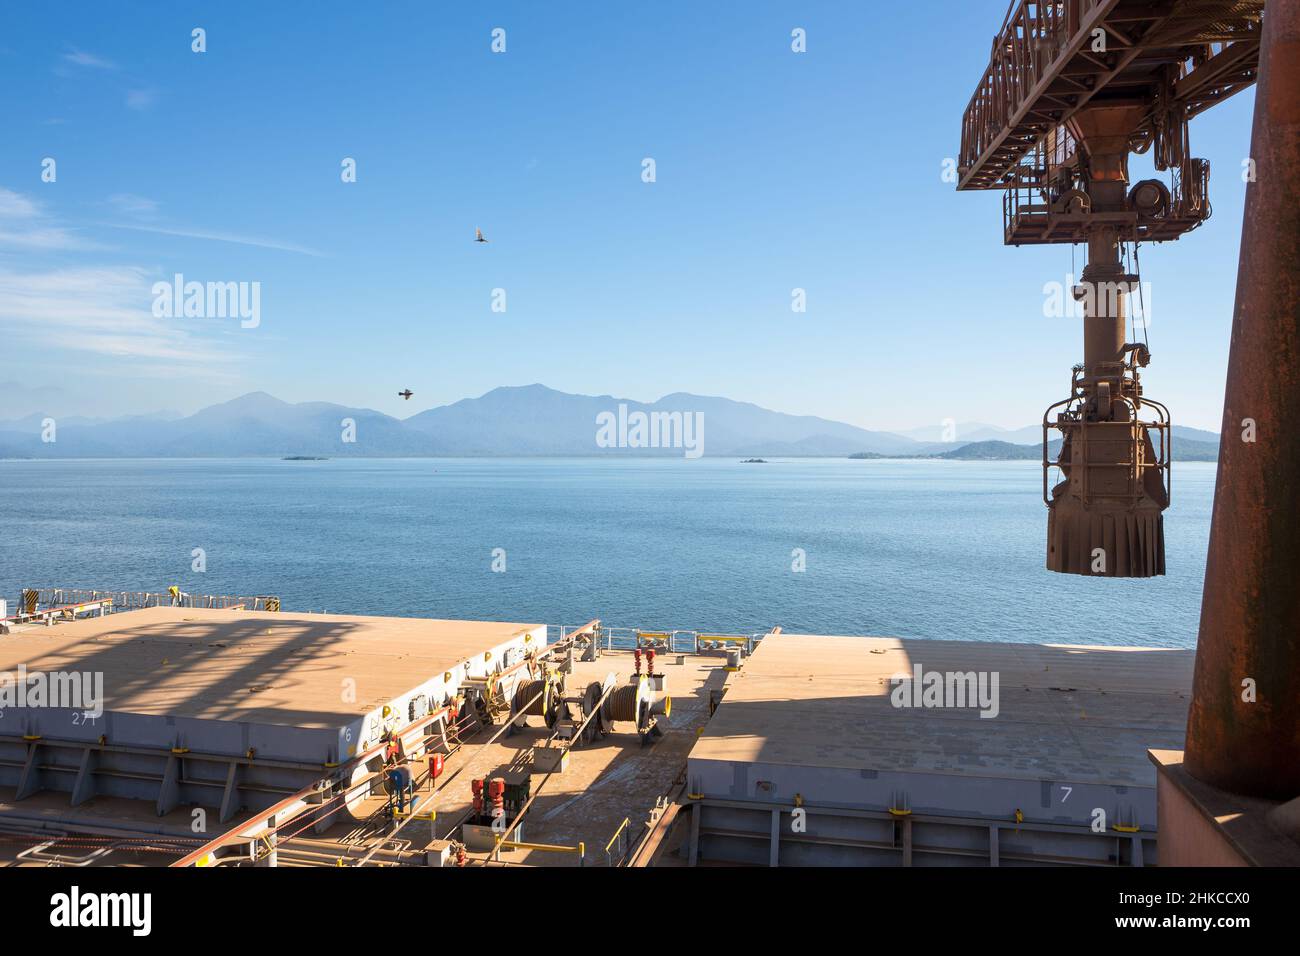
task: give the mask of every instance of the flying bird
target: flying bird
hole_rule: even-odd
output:
[[[413,393],[409,388],[405,390],[398,392],[398,396],[408,400],[412,397]]]
[[[490,241],[485,239],[480,229],[476,228],[476,235],[475,242],[485,243]]]

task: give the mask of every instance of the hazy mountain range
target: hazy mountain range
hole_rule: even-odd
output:
[[[957,441],[942,442],[943,425],[904,434],[869,430],[813,416],[790,415],[723,398],[674,393],[649,404],[614,397],[568,394],[539,385],[497,388],[481,396],[434,408],[400,419],[372,410],[319,402],[291,404],[260,391],[184,416],[168,413],[103,420],[35,412],[0,423],[0,458],[130,457],[329,457],[683,455],[682,448],[600,447],[596,442],[598,414],[618,415],[622,405],[631,419],[637,412],[699,414],[703,416],[703,453],[712,457],[847,456],[858,452],[881,456],[1034,457],[1015,450],[1000,456],[985,448],[980,455],[951,454],[973,443],[1027,445],[1041,440],[1039,425],[1011,431],[977,423],[956,426]],[[1198,442],[1217,449],[1218,436],[1211,432],[1175,427],[1176,450],[1194,451]],[[42,441],[45,419],[54,419],[54,441]],[[355,441],[345,441],[346,421],[354,422]]]

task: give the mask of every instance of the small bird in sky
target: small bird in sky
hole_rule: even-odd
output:
[[[480,228],[476,228],[476,233],[475,242],[485,243],[490,241],[485,239]]]
[[[402,399],[408,400],[412,397],[413,393],[409,388],[405,390],[398,392],[398,396],[404,398]]]

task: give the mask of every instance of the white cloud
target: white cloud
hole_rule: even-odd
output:
[[[94,244],[81,239],[71,231],[48,221],[41,204],[19,193],[0,187],[0,244],[33,250],[44,251],[64,249],[88,249],[95,248]]]
[[[0,244],[41,251],[96,248],[94,244],[80,239],[67,230],[58,227],[32,228],[11,230],[0,227]]]
[[[73,48],[68,52],[63,54],[61,58],[63,62],[76,66],[96,69],[117,70],[117,65],[109,60],[87,52]]]
[[[118,211],[125,214],[146,217],[151,216],[158,210],[159,202],[148,198],[128,193],[117,193],[108,197],[107,202]]]
[[[225,242],[290,252],[317,257],[324,257],[325,253],[309,247],[274,239],[200,230],[122,223],[101,223],[106,227],[196,239]]]
[[[135,266],[87,265],[34,271],[0,267],[0,341],[34,345],[33,353],[42,357],[80,355],[132,360],[131,373],[156,377],[188,377],[219,381],[237,375],[239,354],[231,334],[238,326],[153,316],[153,273]],[[0,247],[8,245],[36,253],[51,250],[95,248],[49,220],[40,202],[0,186]],[[158,206],[153,200],[129,194],[116,194],[108,201],[119,209],[149,213]]]
[[[39,207],[36,202],[16,192],[0,187],[0,219],[24,219],[36,217],[39,213]]]
[[[22,194],[0,187],[0,244],[35,251],[66,250],[89,250],[99,248],[95,243],[81,238],[71,230],[51,222],[40,203]],[[95,226],[202,240],[225,242],[319,257],[326,255],[313,248],[275,239],[214,231],[138,223],[103,223],[89,223]],[[148,198],[120,192],[107,198],[107,203],[126,215],[134,215],[148,219],[158,210],[159,202]]]
[[[147,270],[130,266],[94,266],[36,272],[0,271],[0,329],[15,337],[47,349],[178,363],[208,369],[217,364],[234,362],[237,358],[227,342],[218,347],[199,331],[180,320],[155,317],[152,313],[152,281]],[[173,365],[162,370],[176,372]]]

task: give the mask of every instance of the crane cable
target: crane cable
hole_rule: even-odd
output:
[[[1142,292],[1139,255],[1139,243],[1135,240],[1133,244],[1133,258],[1135,274],[1138,278],[1137,285],[1137,295],[1142,317],[1143,343],[1147,348],[1149,354],[1148,321],[1147,311]]]

